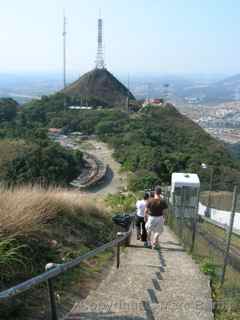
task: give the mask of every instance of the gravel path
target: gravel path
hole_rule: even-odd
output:
[[[114,266],[106,278],[100,285],[96,291],[91,292],[87,298],[76,304],[66,320],[103,320],[107,319],[122,320],[213,320],[212,307],[211,292],[207,278],[200,272],[198,267],[191,258],[178,243],[176,238],[167,227],[166,227],[161,239],[161,249],[157,251],[143,248],[142,243],[135,240],[135,233],[132,238],[131,245],[121,256],[121,262],[120,269],[117,270]]]

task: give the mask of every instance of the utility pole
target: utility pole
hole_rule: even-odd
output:
[[[127,112],[129,112],[129,99],[130,85],[130,77],[128,72],[127,89],[128,87],[127,100],[126,102]]]
[[[211,218],[211,194],[213,187],[214,170],[214,167],[210,166],[204,163],[202,163],[201,166],[201,168],[205,170],[209,170],[210,174],[209,189],[208,194],[208,198],[206,208],[204,214],[206,217]]]
[[[150,97],[151,83],[147,83],[147,103],[150,104]]]
[[[163,87],[164,87],[163,92],[163,97],[165,101],[163,102],[167,102],[167,101],[169,97],[169,86],[171,85],[167,84],[164,84]]]
[[[63,35],[62,33],[63,37],[63,87],[65,90],[66,86],[66,34],[67,36],[66,27],[66,23],[67,23],[65,14],[64,12],[63,27]]]
[[[226,272],[227,266],[229,262],[229,256],[230,252],[232,235],[233,231],[235,214],[237,202],[237,192],[238,190],[236,184],[234,187],[232,202],[232,207],[231,212],[230,223],[228,228],[226,245],[226,249],[225,253],[224,260],[223,268],[221,278],[221,286],[223,286],[225,279]]]
[[[209,189],[208,198],[207,207],[205,211],[205,216],[209,218],[211,218],[211,193],[213,188],[213,184],[214,168],[212,167],[208,168],[210,169],[210,176]]]

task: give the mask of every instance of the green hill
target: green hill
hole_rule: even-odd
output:
[[[46,131],[50,127],[62,128],[63,132],[68,133],[75,131],[79,131],[85,134],[95,134],[102,140],[112,145],[115,151],[113,156],[122,164],[122,168],[130,172],[130,188],[135,189],[141,189],[152,185],[158,182],[169,184],[172,172],[181,171],[197,172],[206,188],[209,181],[209,170],[201,171],[200,166],[202,162],[214,167],[214,184],[215,188],[227,189],[232,188],[233,184],[240,182],[240,164],[238,159],[234,159],[223,143],[212,137],[196,124],[178,112],[172,105],[168,104],[161,107],[150,107],[136,113],[128,113],[115,108],[99,110],[69,110],[64,107],[64,102],[66,98],[62,93],[48,97],[44,97],[40,100],[29,103],[19,110],[14,121],[11,121],[0,130],[0,136],[10,136],[15,139],[31,137],[35,128],[40,128]],[[67,97],[67,99],[73,99],[69,103],[74,102],[74,98]]]
[[[240,170],[239,161],[234,160],[227,149],[225,148],[224,144],[212,137],[196,124],[189,119],[182,115],[171,105],[168,104],[163,107],[159,108],[154,107],[147,109],[141,113],[119,118],[113,122],[107,120],[97,123],[95,132],[100,135],[102,139],[110,143],[113,147],[115,151],[115,156],[125,169],[134,173],[131,184],[133,189],[147,187],[157,182],[166,183],[170,183],[170,177],[172,172],[181,171],[197,172],[201,177],[202,182],[209,182],[209,171],[201,170],[201,163],[206,163],[210,166],[213,166],[215,171],[214,186],[221,189],[231,188],[234,183],[240,182]],[[146,175],[149,179],[146,182]],[[140,182],[145,180],[145,184]]]

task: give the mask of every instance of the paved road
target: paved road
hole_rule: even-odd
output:
[[[66,320],[110,320],[189,320],[213,320],[211,292],[207,278],[200,271],[198,267],[191,258],[178,243],[176,238],[167,227],[161,238],[161,248],[159,251],[143,248],[141,242],[135,240],[135,234],[132,239],[132,246],[125,251],[121,256],[121,265],[118,271],[114,265],[107,278],[100,285],[96,291],[92,291],[88,297],[75,305],[71,312],[66,318]]]
[[[88,193],[92,193],[96,195],[106,195],[110,193],[117,193],[122,190],[123,190],[127,183],[126,180],[126,174],[120,174],[121,167],[119,163],[114,160],[112,156],[113,150],[110,149],[107,144],[93,140],[89,140],[86,142],[90,145],[89,149],[85,148],[83,150],[95,156],[104,163],[109,165],[109,170],[107,175],[104,181],[99,185],[86,190]]]

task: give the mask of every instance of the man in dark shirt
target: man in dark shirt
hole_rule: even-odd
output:
[[[149,200],[149,201],[145,210],[144,218],[146,222],[146,228],[148,235],[148,245],[153,248],[154,248],[158,247],[159,243],[159,237],[160,235],[163,231],[164,221],[164,217],[166,210],[168,207],[166,202],[161,196],[161,189],[158,185],[155,189],[155,194],[154,199]]]

